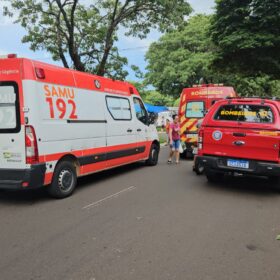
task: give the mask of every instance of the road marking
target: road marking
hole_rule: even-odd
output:
[[[114,194],[108,196],[102,199],[87,205],[82,208],[82,209],[86,209],[94,207],[99,205],[105,201],[110,200],[108,199],[116,198],[121,194],[125,192],[131,191],[137,188],[135,186],[131,186],[131,187],[124,189]]]

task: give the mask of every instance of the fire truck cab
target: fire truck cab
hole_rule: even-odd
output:
[[[71,195],[77,185],[77,177],[112,168],[138,161],[146,161],[147,165],[156,165],[160,146],[154,122],[148,114],[139,94],[134,86],[126,82],[118,81],[43,63],[11,55],[0,59],[0,189],[31,189],[46,186],[51,195],[58,198],[62,198]]]
[[[273,100],[265,98],[235,98],[217,102],[204,119],[199,131],[198,150],[198,154],[195,158],[195,165],[204,167],[208,181],[213,182],[220,181],[225,175],[242,176],[250,175],[259,176],[265,176],[279,183],[275,186],[279,189],[280,167],[279,145],[280,141],[280,104],[279,100]]]
[[[187,88],[183,89],[180,99],[179,111],[179,116],[181,131],[180,133],[181,137],[181,142],[183,150],[182,156],[188,158],[192,158],[197,151],[198,131],[197,123],[201,122],[204,117],[214,103],[219,100],[223,99],[227,97],[235,97],[236,93],[232,87],[227,87],[222,84],[206,84],[202,85],[195,85],[191,88]]]

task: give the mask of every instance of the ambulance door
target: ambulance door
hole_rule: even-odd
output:
[[[149,135],[149,125],[148,123],[149,119],[148,114],[144,105],[141,99],[137,97],[133,97],[134,109],[136,118],[135,121],[135,128],[136,132],[139,151],[139,159],[143,158],[143,154],[147,154]]]
[[[138,155],[137,146],[136,130],[135,127],[134,120],[132,116],[132,108],[129,98],[120,96],[115,96],[107,95],[106,98],[107,112],[106,110],[107,128],[107,163],[109,167],[116,166],[135,161]]]
[[[19,88],[17,82],[10,82],[0,81],[0,169],[14,169],[14,170],[26,168],[25,157],[25,147],[24,128],[20,122],[20,107]],[[7,174],[2,174],[2,178]]]

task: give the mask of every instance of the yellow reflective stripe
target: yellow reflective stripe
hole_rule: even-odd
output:
[[[180,120],[181,124],[186,118],[185,115],[186,105],[185,103],[181,108],[181,112],[182,116]]]
[[[259,131],[260,136],[261,135],[274,136],[278,136],[279,135],[278,132],[274,131]]]
[[[190,130],[190,132],[196,132],[198,130],[196,125],[194,125]]]
[[[184,135],[182,136],[181,137],[181,141],[185,141],[186,140],[186,136]]]
[[[190,142],[197,142],[197,137],[193,137],[195,138],[191,138]]]
[[[181,128],[181,133],[182,133],[196,121],[196,119],[189,119],[186,124],[182,127]]]

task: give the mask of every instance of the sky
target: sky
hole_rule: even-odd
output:
[[[29,49],[29,45],[21,43],[21,39],[26,33],[24,29],[18,24],[14,24],[12,20],[2,15],[2,8],[3,4],[0,3],[0,55],[11,53],[16,53],[20,57],[25,57],[42,61],[48,63],[62,65],[60,62],[55,62],[51,59],[51,55],[44,51],[38,51],[34,52]],[[141,39],[133,37],[127,37],[122,34],[119,34],[119,41],[117,44],[121,55],[128,57],[128,65],[137,65],[141,71],[145,72],[145,68],[147,64],[145,60],[145,54],[149,46],[152,42],[157,41],[160,35],[157,31],[152,31],[145,39]],[[213,12],[213,8],[215,5],[215,0],[188,0],[194,10],[194,13],[204,13],[209,14]],[[129,73],[127,80],[137,80],[133,71],[132,72],[129,67],[127,69]]]

